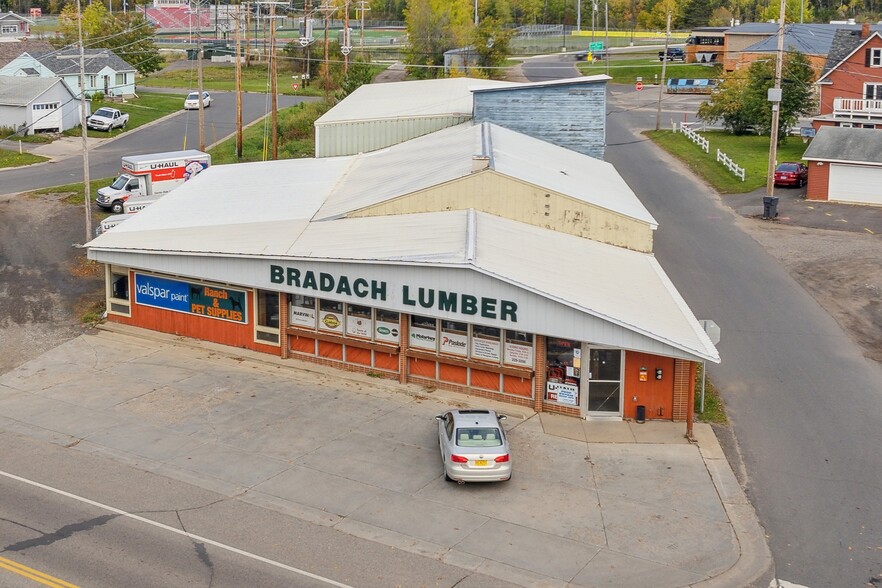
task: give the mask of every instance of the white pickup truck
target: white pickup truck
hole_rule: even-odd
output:
[[[117,109],[108,107],[102,107],[86,119],[87,128],[104,131],[109,131],[115,128],[125,128],[129,119],[129,115]]]

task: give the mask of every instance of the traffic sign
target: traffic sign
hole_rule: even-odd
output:
[[[306,47],[309,43],[309,38],[305,37],[300,37],[299,40],[299,42],[301,46]]]
[[[593,42],[589,43],[589,50],[593,52],[596,51],[602,51],[603,49],[603,42]]]
[[[292,86],[294,91],[297,91],[299,88],[299,84],[295,83],[293,83]]]
[[[643,85],[642,82],[638,81],[635,86],[637,91],[639,91],[643,89]]]

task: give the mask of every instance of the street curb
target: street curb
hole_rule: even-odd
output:
[[[717,576],[689,585],[695,588],[761,587],[769,585],[769,579],[774,578],[774,562],[764,532],[754,508],[743,491],[725,457],[716,435],[710,425],[695,426],[697,445],[728,517],[739,546],[740,555],[735,564],[727,570]]]

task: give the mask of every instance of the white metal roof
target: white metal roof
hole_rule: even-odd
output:
[[[466,123],[423,136],[382,150],[356,156],[357,160],[316,215],[317,219],[336,217],[410,193],[470,175],[472,171],[472,159],[475,155],[489,157],[489,168],[509,176],[646,223],[656,228],[657,222],[610,163],[489,123],[474,124]]]
[[[444,79],[395,82],[379,84],[364,84],[314,122],[316,126],[335,123],[370,120],[472,114],[473,102],[472,89],[518,85],[511,82],[466,78],[448,78]]]
[[[596,74],[596,75],[559,79],[538,81],[534,82],[523,82],[513,83],[508,86],[491,86],[473,89],[474,93],[498,91],[511,89],[563,86],[570,85],[580,85],[594,83],[604,83],[612,79],[611,76],[603,74]]]
[[[45,78],[22,76],[0,76],[0,105],[19,106],[26,106],[56,84],[61,84],[68,88],[60,78]]]
[[[220,254],[239,257],[266,256],[276,259],[407,264],[470,269],[567,306],[620,328],[658,341],[700,358],[719,362],[718,353],[654,256],[589,240],[471,210],[315,221],[304,227],[295,221],[268,221],[243,225],[168,229],[160,226],[133,230],[134,218],[91,241],[89,258],[101,259],[101,252],[157,253],[190,256]],[[137,215],[141,216],[168,201],[162,200]]]

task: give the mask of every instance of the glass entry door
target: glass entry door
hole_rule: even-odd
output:
[[[619,349],[592,348],[586,345],[583,354],[588,360],[583,368],[581,409],[583,414],[590,418],[622,418],[622,386],[623,352]]]

